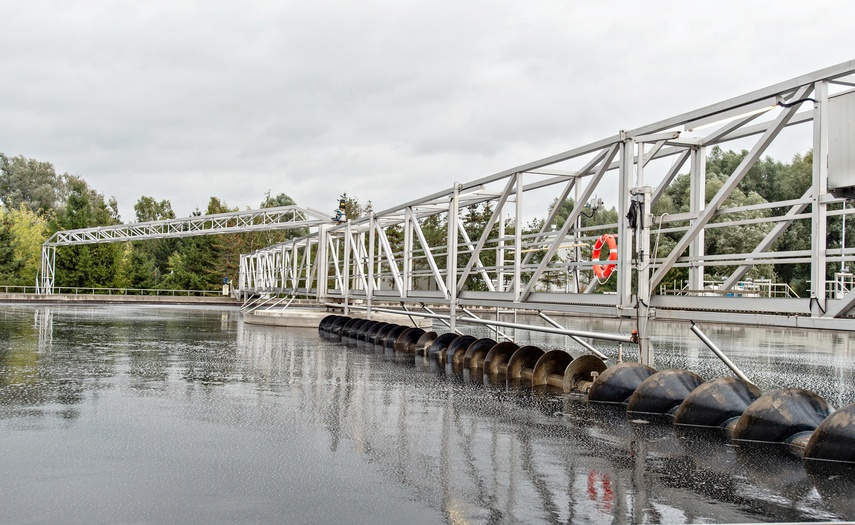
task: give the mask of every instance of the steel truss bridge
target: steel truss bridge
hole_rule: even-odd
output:
[[[644,351],[648,318],[718,321],[853,330],[855,322],[848,314],[855,303],[855,294],[847,290],[833,298],[825,294],[828,268],[851,259],[855,250],[827,244],[827,224],[852,210],[828,210],[831,204],[844,202],[829,192],[829,152],[842,147],[840,115],[849,122],[855,64],[854,60],[661,121],[478,179],[341,225],[323,224],[312,235],[242,255],[240,289],[247,293],[277,293],[317,297],[320,301],[342,303],[346,309],[376,309],[380,303],[393,303],[424,312],[422,305],[444,306],[450,326],[472,317],[470,307],[486,307],[504,310],[561,311],[638,319],[640,343]],[[811,187],[799,199],[728,208],[725,204],[752,167],[787,128],[802,128],[807,147],[814,149]],[[810,264],[812,289],[809,297],[726,297],[754,266],[770,264]],[[572,197],[576,203],[587,203],[597,195],[616,195],[618,223],[581,229],[578,219],[585,208],[578,204],[564,222],[559,221],[557,205],[538,229],[527,231],[526,221],[545,214],[548,203]],[[599,282],[592,276],[592,262],[581,255],[581,244],[592,244],[604,232],[617,237],[616,294],[595,293]],[[705,199],[705,162],[708,147],[733,143],[750,151],[711,199]],[[745,227],[761,225],[767,232],[750,252],[711,256],[704,253],[704,234],[714,228],[725,228],[729,235],[742,235]],[[690,208],[688,212],[654,217],[649,211],[680,172],[690,173]],[[775,241],[798,220],[811,224],[810,250],[776,252]],[[680,295],[654,294],[670,269],[688,267],[688,291]],[[465,220],[467,208],[478,206],[490,216],[480,235],[474,235]],[[714,267],[731,269],[714,296],[704,286],[704,273]],[[656,236],[666,233],[679,234],[679,241],[666,253],[656,246]],[[564,274],[566,284],[560,291],[543,285],[554,274]],[[429,231],[437,223],[447,224],[448,235],[439,239]],[[637,219],[633,224],[624,219],[633,209]]]
[[[129,224],[96,227],[55,232],[42,246],[41,265],[38,281],[38,293],[50,294],[54,293],[55,271],[55,259],[57,247],[64,246],[149,240],[259,231],[266,231],[316,227],[328,221],[326,214],[312,209],[294,205],[288,206],[206,215]]]
[[[409,312],[439,318],[453,329],[461,322],[501,325],[478,317],[472,307],[539,313],[551,311],[635,319],[641,360],[653,363],[646,327],[650,319],[676,319],[855,331],[855,296],[846,281],[826,278],[832,268],[852,261],[855,249],[827,243],[828,222],[843,219],[852,212],[844,204],[855,183],[855,88],[855,61],[850,61],[635,129],[625,130],[607,138],[469,182],[455,184],[449,189],[361,218],[336,223],[320,213],[293,224],[311,228],[311,234],[240,256],[239,291],[246,297],[260,295],[304,296],[352,310]],[[726,203],[753,166],[782,134],[786,137],[800,136],[813,153],[811,185],[799,199],[734,207]],[[764,297],[757,293],[745,293],[740,283],[755,266],[773,264],[802,264],[810,266],[811,290],[808,297]],[[115,235],[96,233],[108,228],[61,232],[44,245],[42,283],[47,292],[53,284],[52,253],[58,245],[156,238],[170,233],[151,224],[116,227]],[[599,293],[588,247],[606,232],[616,237],[615,293]],[[711,198],[706,198],[706,150],[717,145],[749,152]],[[743,236],[746,229],[762,228],[762,238],[746,253],[705,254],[704,233],[722,227],[727,235]],[[680,172],[690,175],[690,207],[686,212],[654,216],[651,211]],[[580,217],[593,211],[583,206],[599,195],[616,201],[618,222],[582,228]],[[809,250],[777,251],[776,242],[794,223],[810,224],[811,242]],[[664,277],[673,268],[687,268],[688,283],[678,295],[654,293],[668,284]],[[704,274],[712,271],[728,273],[715,291],[705,287]],[[576,205],[562,223],[557,205],[547,213],[550,202],[561,203],[572,197]],[[473,206],[487,217],[478,230],[466,219]],[[657,241],[666,233],[680,238],[667,249]],[[546,219],[532,228],[525,223],[546,214]],[[246,228],[271,229],[275,226],[251,223]],[[200,234],[225,232],[213,226]],[[603,334],[603,339],[624,340],[614,335]],[[827,292],[828,284],[838,285],[832,295]],[[556,326],[556,333],[575,334]]]

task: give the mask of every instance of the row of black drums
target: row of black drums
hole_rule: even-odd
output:
[[[425,356],[428,362],[450,367],[454,370],[467,370],[470,376],[478,374],[532,387],[582,396],[590,401],[625,404],[629,413],[658,414],[672,417],[676,426],[722,428],[736,443],[785,443],[794,452],[810,459],[855,463],[855,403],[835,411],[823,398],[812,392],[797,388],[780,389],[764,394],[754,385],[734,377],[723,377],[708,381],[688,370],[657,370],[635,362],[623,362],[607,367],[603,360],[593,355],[572,356],[564,350],[545,351],[535,346],[520,346],[514,343],[451,333],[443,334],[407,326],[330,314],[320,322],[319,331],[322,336],[378,346],[397,352]]]

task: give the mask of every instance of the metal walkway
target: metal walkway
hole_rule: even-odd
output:
[[[303,295],[342,305],[345,311],[377,308],[379,303],[401,305],[400,310],[430,311],[421,306],[441,306],[450,313],[441,315],[454,331],[456,323],[474,317],[469,306],[505,310],[560,311],[633,319],[637,324],[643,362],[653,362],[645,325],[651,318],[729,322],[844,330],[855,330],[855,319],[848,315],[855,301],[855,294],[843,287],[830,298],[826,292],[831,266],[851,261],[855,249],[827,245],[827,222],[851,213],[851,209],[829,210],[855,183],[852,171],[845,171],[846,151],[851,151],[853,138],[839,132],[851,121],[855,104],[855,61],[850,61],[718,103],[475,180],[344,224],[321,224],[309,236],[242,255],[239,289],[245,294],[270,293]],[[799,199],[728,208],[725,202],[774,141],[789,127],[802,130],[814,159],[811,187]],[[808,297],[764,297],[735,288],[753,267],[768,264],[810,264],[812,288]],[[573,198],[576,203],[595,202],[595,196],[616,195],[618,218],[634,217],[603,226],[581,228],[579,217],[591,212],[579,204],[561,224],[557,205],[538,228],[526,228],[527,221],[544,214],[549,202]],[[713,146],[733,147],[749,152],[712,198],[706,200],[706,150]],[[591,259],[581,249],[607,233],[616,238],[615,293],[594,293],[599,285]],[[711,256],[704,253],[704,233],[724,227],[728,235],[744,235],[745,228],[761,225],[766,233],[750,252]],[[690,211],[653,217],[651,209],[680,171],[690,173]],[[798,220],[810,224],[812,248],[802,251],[776,252],[775,241]],[[678,295],[654,294],[672,268],[688,268],[687,290]],[[704,274],[715,267],[731,269],[716,291],[704,287]],[[473,207],[489,217],[477,232],[465,218]],[[667,250],[657,242],[662,233],[679,234],[679,240]]]
[[[55,274],[55,256],[57,247],[63,246],[148,240],[250,232],[308,228],[325,223],[329,220],[325,213],[312,209],[293,205],[287,206],[225,213],[111,226],[104,226],[55,232],[42,246],[41,267],[38,281],[39,285],[39,293],[51,294],[54,290]]]
[[[239,292],[245,297],[261,294],[307,297],[343,307],[345,314],[356,309],[420,313],[442,319],[453,332],[460,321],[487,323],[483,311],[555,311],[622,318],[634,321],[643,362],[653,362],[646,327],[650,319],[709,321],[855,331],[853,279],[848,273],[829,279],[833,267],[853,261],[855,248],[828,244],[828,224],[852,214],[843,199],[855,188],[855,136],[848,131],[855,118],[855,61],[849,61],[762,89],[493,174],[365,217],[338,223],[311,209],[290,207],[56,233],[43,247],[41,289],[48,294],[53,287],[55,250],[58,246],[302,227],[310,228],[309,235],[240,256]],[[801,132],[805,149],[813,148],[811,187],[798,199],[733,207],[726,204],[747,174],[786,128],[788,137]],[[744,278],[753,267],[772,264],[809,265],[811,288],[808,297],[774,297],[746,287]],[[707,149],[718,145],[749,152],[711,198],[705,198]],[[746,253],[705,254],[704,234],[720,228],[729,236],[744,236],[748,228],[762,228],[762,236]],[[689,211],[655,216],[650,212],[680,172],[690,174]],[[775,242],[794,224],[809,224],[811,243],[809,250],[778,251]],[[581,218],[600,207],[598,196],[615,203],[618,220],[610,224],[582,227]],[[666,274],[676,268],[686,268],[688,279],[676,294],[654,293],[666,284]],[[607,261],[592,260],[588,248],[604,240],[616,241]],[[557,205],[548,213],[550,202],[562,203],[570,197],[577,204],[562,222]],[[715,290],[705,284],[705,272],[727,273]],[[596,293],[604,278],[614,280],[614,293]],[[486,221],[468,221],[473,211],[485,217]],[[659,244],[663,234],[670,234],[672,242]]]

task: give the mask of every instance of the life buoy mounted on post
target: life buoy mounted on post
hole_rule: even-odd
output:
[[[601,252],[604,245],[608,245],[609,251],[608,261],[616,261],[618,256],[616,240],[612,234],[604,234],[598,238],[593,247],[592,256],[592,261],[599,261]],[[608,279],[616,267],[615,263],[604,265],[595,262],[593,269],[595,276],[600,280]]]

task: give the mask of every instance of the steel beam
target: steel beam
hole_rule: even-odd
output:
[[[651,287],[655,288],[676,260],[711,219],[714,213],[729,196],[777,136],[788,120],[797,110],[797,106],[785,108],[770,127],[761,137],[757,144],[751,150],[698,217],[679,241],[654,274],[651,280]],[[812,86],[808,85],[798,89],[793,99],[802,99],[811,91]]]

